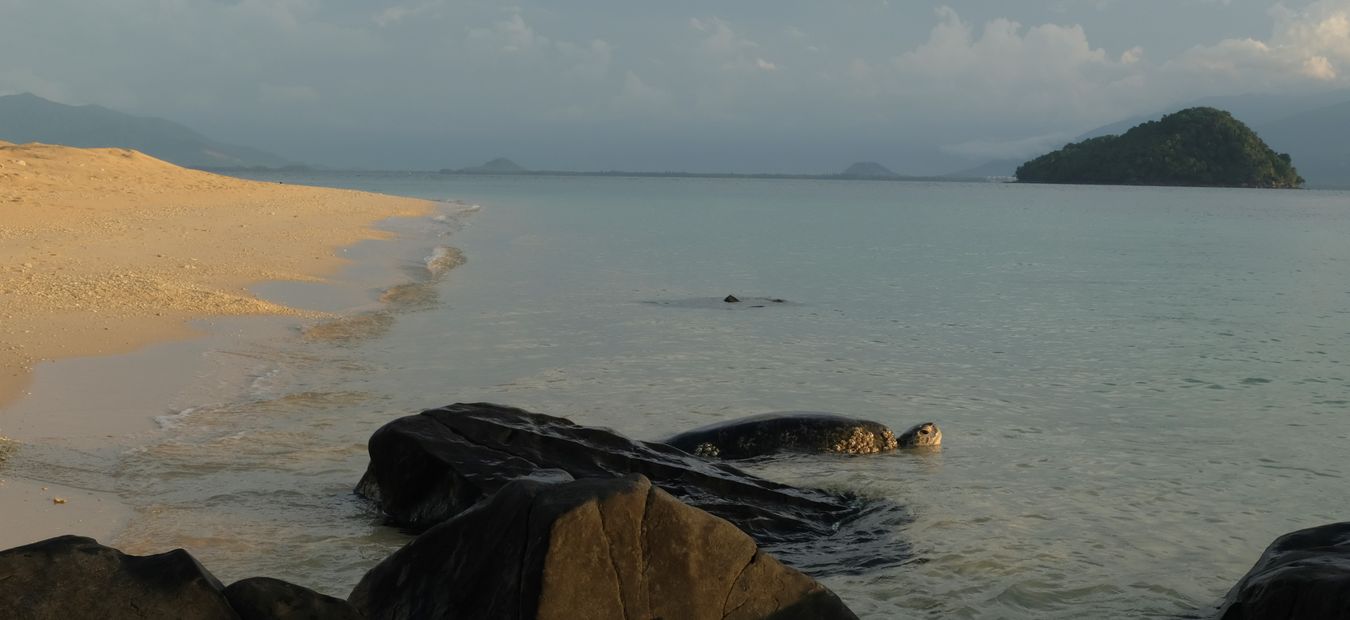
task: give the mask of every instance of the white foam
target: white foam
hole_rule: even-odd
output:
[[[161,430],[171,430],[181,425],[187,417],[203,408],[202,406],[184,408],[176,412],[159,416],[155,416],[153,419]]]
[[[448,246],[437,246],[430,255],[425,258],[425,264],[428,271],[433,277],[438,277],[463,263],[464,259],[462,254],[458,249]]]

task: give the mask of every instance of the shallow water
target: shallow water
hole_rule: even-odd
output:
[[[276,338],[243,340],[218,356],[240,380],[213,387],[214,397],[169,418],[147,444],[90,467],[136,507],[137,517],[116,543],[137,552],[184,545],[224,580],[265,573],[344,596],[365,570],[405,541],[349,493],[365,466],[364,441],[385,420],[449,402],[486,400],[511,404],[653,439],[717,420],[775,410],[824,410],[872,418],[900,428],[931,419],[943,426],[943,449],[876,456],[792,458],[749,465],[754,472],[785,482],[846,490],[900,502],[911,519],[892,538],[912,547],[916,560],[900,566],[823,578],[864,617],[1174,617],[1210,606],[1254,561],[1266,543],[1287,530],[1348,518],[1343,447],[1350,434],[1345,362],[1350,359],[1350,193],[752,180],[564,178],[321,173],[267,178],[481,203],[482,211],[404,224],[407,241],[381,255],[407,287],[393,291],[355,277],[349,319]],[[432,279],[425,260],[439,244],[460,248],[467,262]],[[717,301],[730,293],[787,302],[728,306]]]

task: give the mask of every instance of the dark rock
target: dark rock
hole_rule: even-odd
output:
[[[738,303],[742,300],[733,295],[728,295],[722,300],[726,303]]]
[[[757,308],[762,308],[770,306],[778,306],[791,307],[800,305],[784,299],[764,297],[739,297],[731,294],[729,297],[736,301],[728,301],[727,297],[720,298],[716,297],[687,298],[679,299],[656,299],[640,301],[644,304],[673,308],[708,310],[727,310]]]
[[[370,466],[355,491],[377,502],[394,523],[418,532],[462,512],[516,479],[552,482],[642,474],[660,488],[687,503],[731,522],[799,568],[826,571],[853,571],[868,566],[895,565],[906,559],[906,546],[889,540],[904,517],[894,504],[817,490],[797,488],[758,478],[726,464],[707,461],[667,445],[632,440],[606,429],[580,426],[564,419],[493,404],[457,404],[394,420],[377,431],[369,440]]]
[[[346,601],[318,593],[303,587],[279,580],[265,577],[254,577],[233,583],[224,590],[225,597],[242,620],[362,620],[362,615]]]
[[[870,454],[894,450],[898,447],[897,438],[889,428],[880,423],[820,412],[779,412],[746,417],[701,427],[666,439],[664,443],[700,456],[730,459],[742,459],[787,452],[859,454]]]
[[[0,552],[0,615],[10,620],[69,620],[78,618],[123,619],[165,618],[201,620],[234,620],[238,618],[223,594],[222,584],[182,548],[152,556],[129,556],[86,537],[62,536]]]
[[[639,475],[550,485],[525,480],[508,484],[489,499],[424,533],[366,573],[348,600],[371,620],[516,618],[520,620],[661,618],[672,619],[851,619],[857,617],[828,589],[756,548],[754,541],[727,522],[680,502]]]
[[[1350,619],[1350,521],[1296,531],[1277,538],[1264,552],[1253,568],[1230,590],[1216,617],[1221,620],[1341,620]]]

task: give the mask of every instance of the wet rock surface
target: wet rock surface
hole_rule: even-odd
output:
[[[306,588],[280,580],[266,577],[255,577],[238,581],[225,588],[224,595],[241,620],[362,620],[360,613],[345,600],[327,596]]]
[[[886,426],[876,422],[819,412],[777,412],[741,418],[702,427],[667,438],[662,442],[690,453],[711,458],[741,459],[793,452],[824,454],[873,454],[894,450],[899,447],[895,434]]]
[[[93,539],[76,536],[61,536],[0,552],[0,617],[12,620],[70,620],[80,618],[120,619],[177,618],[188,620],[234,620],[238,617],[224,597],[222,584],[183,549],[147,556],[132,556],[99,544]]]
[[[798,488],[759,478],[726,464],[709,461],[664,444],[635,441],[607,429],[579,426],[565,419],[492,404],[455,404],[394,420],[377,431],[369,440],[370,464],[356,491],[377,502],[393,523],[414,531],[424,530],[466,510],[513,481],[521,479],[555,483],[588,478],[609,478],[640,474],[681,501],[731,522],[786,562],[818,573],[863,571],[872,567],[900,564],[907,558],[907,545],[892,539],[907,515],[895,504],[813,489]]]
[[[1277,538],[1264,552],[1253,568],[1230,590],[1216,616],[1217,620],[1337,620],[1350,619],[1350,521],[1296,531]]]
[[[414,618],[519,619],[607,618],[756,619],[846,619],[857,618],[830,590],[757,549],[753,540],[727,522],[688,506],[636,475],[556,484],[519,481],[508,484],[492,497],[429,530],[369,571],[348,600],[371,620]]]

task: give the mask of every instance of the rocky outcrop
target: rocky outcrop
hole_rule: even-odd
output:
[[[1220,620],[1331,620],[1350,619],[1350,521],[1297,531],[1279,537],[1266,549],[1255,565],[1229,592],[1216,617]]]
[[[276,579],[263,577],[255,577],[238,581],[225,588],[224,595],[234,610],[242,620],[362,620],[360,613],[346,601],[321,594],[300,586]]]
[[[62,536],[0,552],[0,615],[11,620],[66,620],[97,617],[104,620],[158,618],[174,618],[188,620],[237,620],[237,616],[225,598],[221,583],[183,549],[150,556],[130,556],[85,537]]]
[[[258,577],[242,580],[226,588],[187,552],[181,549],[150,556],[132,556],[84,537],[66,535],[0,552],[0,617],[9,620],[135,619],[234,620],[361,620],[361,616],[348,602],[276,579]]]
[[[820,412],[781,412],[751,416],[709,425],[670,437],[663,442],[699,456],[729,459],[742,459],[789,452],[855,454],[872,454],[898,449],[897,437],[889,428],[880,423]]]
[[[821,574],[900,564],[908,557],[908,546],[893,540],[893,533],[908,517],[894,504],[812,489],[797,488],[759,478],[724,463],[711,462],[666,445],[632,440],[607,429],[581,426],[560,418],[498,405],[478,403],[453,405],[394,420],[375,432],[368,443],[372,461],[355,491],[379,503],[393,523],[414,531],[423,530],[460,513],[517,479],[553,482],[642,474],[658,487],[690,505],[726,519],[794,566]]]
[[[663,489],[690,504],[727,519],[763,541],[831,532],[835,524],[861,509],[856,498],[793,487],[761,479],[727,465],[708,462],[666,445],[632,440],[607,429],[577,425],[565,419],[492,404],[455,404],[394,420],[377,431],[369,441],[371,463],[356,491],[379,502],[383,510],[400,526],[423,530],[464,510],[514,480],[523,478],[546,482],[641,474]]]
[[[549,484],[521,480],[506,485],[492,497],[429,530],[372,569],[354,590],[348,600],[371,620],[424,618],[553,620],[566,618],[792,619],[848,619],[857,617],[827,588],[757,549],[754,541],[728,522],[686,505],[639,476]]]

